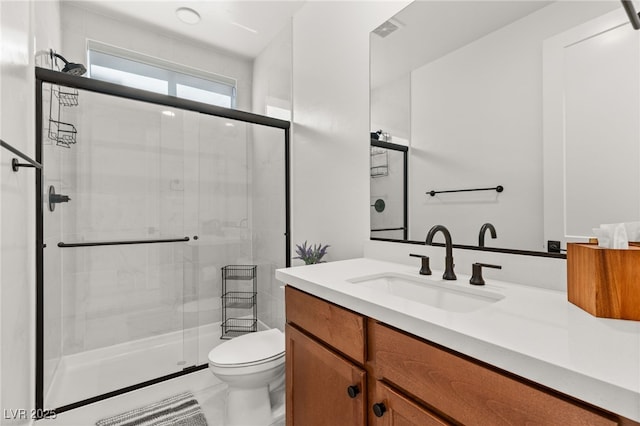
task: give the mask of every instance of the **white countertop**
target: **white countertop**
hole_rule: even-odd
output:
[[[277,279],[292,286],[362,314],[490,364],[633,420],[640,421],[640,322],[597,318],[568,302],[566,293],[486,279],[485,290],[506,296],[501,300],[468,313],[454,313],[379,292],[347,281],[353,278],[386,272],[398,273],[421,279],[417,267],[365,258],[275,270]],[[441,281],[448,286],[469,287],[469,276],[458,274],[458,281]],[[442,271],[434,270],[430,280],[441,280]]]

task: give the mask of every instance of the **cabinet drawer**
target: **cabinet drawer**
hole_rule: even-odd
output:
[[[440,418],[425,408],[417,404],[401,394],[381,382],[377,382],[375,386],[375,392],[374,397],[370,404],[369,411],[370,421],[371,426],[446,426],[450,424]],[[380,411],[377,415],[373,409],[374,404],[382,404],[385,410],[380,417]]]
[[[364,365],[365,355],[365,318],[352,312],[288,286],[285,289],[287,322],[298,326],[356,362]]]
[[[618,425],[615,421],[591,410],[535,388],[528,384],[438,348],[419,339],[403,334],[371,320],[369,327],[369,354],[375,362],[375,375],[405,390],[432,407],[459,422],[470,425],[580,425],[607,426]]]

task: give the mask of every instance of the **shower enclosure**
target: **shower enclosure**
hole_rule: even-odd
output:
[[[370,152],[370,224],[371,228],[370,237],[376,239],[408,240],[408,146],[371,139]]]
[[[38,410],[62,411],[207,367],[207,353],[221,340],[221,269],[228,265],[256,265],[258,329],[283,328],[284,312],[281,291],[274,277],[274,269],[289,265],[289,122],[213,106],[42,69],[36,69],[36,160],[43,163],[43,172],[37,178],[37,304],[36,403]],[[227,308],[226,314],[242,319],[247,310]]]

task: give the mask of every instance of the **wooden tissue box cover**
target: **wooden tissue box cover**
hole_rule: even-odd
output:
[[[640,246],[630,243],[629,250],[600,248],[597,244],[567,243],[567,270],[568,300],[579,307],[597,317],[633,320],[640,321]]]

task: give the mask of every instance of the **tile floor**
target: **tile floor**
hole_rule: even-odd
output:
[[[226,389],[226,385],[213,376],[209,370],[205,369],[132,392],[128,393],[59,414],[56,419],[43,419],[36,422],[34,426],[92,426],[98,420],[149,404],[184,391],[191,391],[200,404],[209,426],[224,426],[224,408]],[[271,395],[272,405],[275,409],[275,423],[271,426],[284,426],[284,390],[282,387],[273,391]]]

